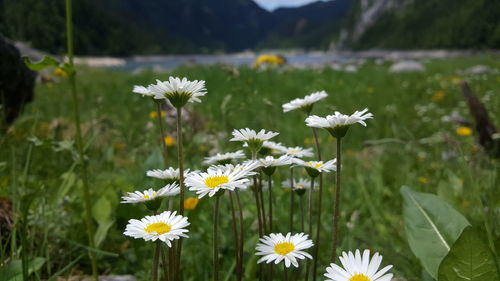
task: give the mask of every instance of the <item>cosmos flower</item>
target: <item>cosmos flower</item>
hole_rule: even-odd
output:
[[[320,92],[315,92],[302,98],[298,98],[291,101],[287,103],[282,105],[283,111],[284,112],[288,112],[294,110],[299,109],[303,111],[308,115],[311,111],[314,104],[314,103],[327,97],[329,95],[324,91],[318,91]]]
[[[327,129],[331,133],[333,137],[338,138],[342,138],[347,132],[347,131],[352,124],[359,123],[364,126],[366,126],[364,120],[373,118],[373,113],[367,113],[368,109],[363,109],[365,110],[355,112],[351,115],[345,115],[337,112],[333,115],[329,115],[323,118],[315,115],[310,116],[305,119],[307,126],[311,127],[322,128]]]
[[[309,239],[307,234],[302,233],[294,234],[288,233],[284,235],[280,233],[272,233],[267,236],[267,235],[260,239],[260,243],[257,244],[256,251],[257,251],[256,255],[263,256],[256,262],[259,263],[264,262],[277,264],[284,261],[287,268],[291,265],[295,267],[299,266],[297,259],[303,259],[307,258],[312,259],[311,255],[304,251],[305,250],[313,246],[313,242]]]
[[[237,150],[239,151],[224,153],[225,154],[217,153],[216,155],[208,157],[205,157],[205,159],[203,163],[206,165],[221,164],[226,164],[231,162],[232,160],[245,158],[245,153],[241,150]]]
[[[149,92],[153,94],[155,99],[168,99],[172,105],[179,109],[184,106],[188,102],[201,102],[200,97],[205,96],[206,94],[205,81],[201,80],[190,81],[185,78],[180,79],[176,77],[169,77],[169,81],[163,81],[157,80],[157,84],[153,84],[148,87]]]
[[[189,231],[185,228],[190,224],[187,219],[187,218],[180,215],[176,215],[176,212],[167,211],[158,215],[148,216],[140,220],[133,219],[129,220],[128,224],[124,233],[124,235],[138,239],[142,238],[146,241],[153,241],[159,240],[166,243],[168,247],[172,247],[171,241],[178,239],[182,237],[189,238],[186,234]]]
[[[365,249],[361,257],[360,251],[356,250],[354,255],[351,251],[347,253],[343,252],[341,257],[339,257],[342,264],[343,268],[333,263],[326,269],[327,272],[323,275],[327,278],[327,281],[390,281],[394,274],[385,274],[388,270],[392,268],[392,264],[382,268],[379,272],[378,270],[382,261],[382,257],[377,253],[370,259],[370,251]]]

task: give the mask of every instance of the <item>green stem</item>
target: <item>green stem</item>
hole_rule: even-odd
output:
[[[337,241],[338,227],[338,223],[340,215],[340,205],[341,183],[341,167],[342,163],[341,158],[341,138],[336,138],[337,160],[336,183],[335,193],[334,216],[332,235],[332,246],[331,261],[335,264],[336,256]]]
[[[284,273],[284,280],[287,281],[288,281],[288,272],[284,261],[282,261],[283,265]]]
[[[319,176],[319,188],[318,201],[317,218],[317,222],[316,237],[315,241],[316,245],[314,246],[313,259],[313,276],[312,281],[316,281],[317,277],[318,256],[320,244],[320,229],[321,223],[322,205],[323,183],[323,176],[321,173]],[[316,130],[316,128],[312,128],[313,138],[314,136],[317,157],[318,161],[321,161],[321,153],[319,141]]]
[[[273,176],[269,175],[268,182],[268,197],[269,203],[268,201],[269,217],[269,233],[272,233],[272,228],[273,218],[272,214],[273,210],[273,203],[272,184],[272,177]]]
[[[259,184],[257,189],[259,194],[261,207],[262,220],[263,224],[263,233],[267,233],[267,225],[266,218],[265,205],[262,187],[262,172],[260,172],[259,175]]]
[[[312,202],[314,187],[314,178],[312,176],[311,181],[310,189],[308,193],[308,210],[309,218],[308,233],[307,233],[312,239],[313,233],[312,235],[313,221]],[[306,263],[306,270],[305,281],[309,279],[310,268],[311,264],[311,260],[309,258]]]
[[[239,245],[239,238],[237,227],[237,221],[234,203],[234,200],[232,192],[229,192],[230,205],[232,221],[234,237],[236,245]],[[240,267],[239,266],[241,257],[240,256],[239,247],[237,246],[235,251],[236,253],[236,262],[237,266],[236,269],[237,281],[241,281],[241,275],[239,271]]]
[[[289,218],[289,232],[293,232],[293,224],[294,206],[294,199],[295,195],[294,188],[294,179],[293,168],[294,167],[290,168],[290,187],[291,185],[290,192],[290,199]]]
[[[152,281],[158,281],[158,269],[160,257],[161,246],[160,242],[156,242],[155,245],[154,255],[152,269]]]
[[[301,232],[304,232],[305,228],[304,217],[304,203],[303,196],[302,194],[299,198],[300,211],[301,219]]]
[[[178,154],[179,176],[180,193],[179,200],[179,214],[183,216],[184,214],[184,171],[183,150],[182,127],[182,123],[181,125],[182,117],[182,108],[178,106],[177,110],[177,140]],[[174,276],[174,280],[178,280],[180,276],[179,277],[180,271],[180,264],[182,248],[182,239],[179,239],[177,246],[177,253],[176,257],[174,274],[178,276]]]
[[[219,252],[218,246],[219,242],[218,239],[219,239],[218,235],[219,213],[219,202],[220,196],[216,196],[215,201],[213,212],[213,266],[213,281],[219,281],[219,265],[218,250]]]
[[[161,143],[163,150],[163,152],[164,168],[168,168],[168,150],[166,145],[165,140],[166,135],[164,130],[163,119],[161,115],[162,111],[162,105],[163,101],[161,100],[155,100],[155,101],[157,105],[157,116],[159,129],[160,131]]]
[[[73,58],[74,57],[73,44],[72,4],[71,0],[66,0],[66,18],[67,40],[68,63],[70,68],[69,79],[71,89],[76,130],[76,141],[79,157],[79,161],[81,168],[81,175],[83,184],[85,211],[85,219],[88,239],[89,247],[93,249],[95,247],[94,238],[94,229],[91,216],[91,208],[90,193],[88,179],[87,168],[84,157],[83,144],[79,111],[79,104],[76,87],[76,83]],[[89,255],[91,263],[93,280],[98,280],[96,257],[94,252],[89,250]]]
[[[242,207],[240,199],[238,190],[235,190],[235,195],[238,209],[240,226],[239,235],[240,235],[239,240],[239,249],[240,263],[238,264],[238,268],[237,272],[239,273],[238,280],[240,281],[242,280],[243,268],[243,262],[244,256],[243,258],[244,238],[244,224]]]
[[[169,265],[167,261],[167,250],[162,247],[161,255],[162,259],[162,263],[163,273],[164,277],[163,280],[170,281],[170,277],[169,275],[170,273],[168,269],[169,269]]]

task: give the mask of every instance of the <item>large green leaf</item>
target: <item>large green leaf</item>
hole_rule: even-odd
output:
[[[415,192],[409,188],[402,186],[401,191],[404,201],[404,211],[405,227],[410,247],[415,255],[433,278],[437,279],[439,265],[463,230],[469,223],[463,216],[447,203],[443,201],[438,197],[432,194],[421,193]]]
[[[0,281],[22,281],[22,261],[17,259],[12,261],[0,267]],[[38,270],[42,267],[45,262],[45,258],[40,257],[36,257],[28,262],[28,275]]]
[[[44,57],[41,61],[35,62],[31,61],[29,57],[23,55],[23,59],[26,66],[30,69],[36,71],[43,70],[44,68],[51,67],[59,67],[60,63],[55,59],[49,56],[44,56]]]
[[[438,281],[496,281],[500,280],[496,266],[495,258],[488,246],[477,232],[471,227],[467,227],[453,245],[447,256],[443,260],[439,268]]]

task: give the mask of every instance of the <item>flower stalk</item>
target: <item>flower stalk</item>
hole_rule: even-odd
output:
[[[335,195],[334,212],[332,238],[332,252],[331,259],[334,264],[337,255],[336,255],[338,228],[338,224],[340,213],[340,206],[341,184],[341,141],[341,137],[336,138],[337,161],[336,182]]]
[[[165,142],[165,137],[166,137],[163,123],[162,112],[162,108],[163,100],[155,100],[157,107],[157,112],[158,126],[159,126],[161,142],[163,154],[164,167],[168,169],[168,151],[167,146]]]
[[[67,47],[68,65],[70,70],[68,74],[68,78],[70,83],[73,102],[73,108],[76,131],[76,141],[79,158],[80,170],[83,184],[85,213],[85,218],[88,240],[89,248],[88,252],[91,264],[92,272],[92,276],[94,280],[98,280],[96,256],[94,251],[89,250],[95,248],[94,235],[94,227],[92,222],[90,192],[87,167],[85,161],[84,149],[81,128],[79,109],[79,103],[76,86],[75,69],[73,59],[74,55],[73,40],[72,6],[72,0],[66,0],[65,4],[66,8],[66,20],[67,42]]]
[[[177,139],[177,143],[179,174],[179,184],[180,188],[179,203],[179,213],[182,217],[184,214],[184,198],[185,194],[184,181],[184,169],[183,150],[182,127],[182,107],[178,106],[180,107],[176,107],[177,118],[176,119]],[[180,264],[182,249],[182,240],[179,240],[177,244],[177,253],[175,262],[174,275],[175,273],[174,280],[180,280]]]
[[[295,196],[294,185],[294,178],[293,167],[291,167],[290,170],[290,199],[289,218],[289,232],[293,232],[293,224],[294,206],[294,200]]]
[[[213,281],[219,281],[219,260],[218,256],[219,246],[219,238],[218,234],[219,218],[219,204],[220,196],[216,195],[213,212]]]

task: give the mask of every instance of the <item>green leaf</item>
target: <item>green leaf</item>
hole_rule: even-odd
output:
[[[439,268],[438,281],[487,281],[500,280],[499,277],[495,262],[495,257],[484,240],[475,229],[471,227],[467,227],[453,245],[447,256],[443,260]]]
[[[18,259],[11,261],[0,268],[0,281],[22,281],[22,261]],[[28,261],[28,274],[31,274],[41,268],[45,262],[45,259],[41,257],[37,257]]]
[[[43,56],[45,57],[40,61],[36,62],[31,61],[30,57],[24,56],[23,55],[23,60],[25,64],[28,68],[32,70],[37,71],[44,69],[48,67],[59,67],[60,63],[55,59],[51,57],[47,56]]]
[[[447,203],[443,201],[438,197],[432,194],[414,192],[410,188],[403,186],[400,191],[404,200],[404,210],[405,228],[410,247],[415,255],[433,278],[437,279],[439,265],[463,230],[469,223],[463,216]]]
[[[106,237],[109,230],[112,225],[113,225],[114,221],[115,220],[110,220],[106,221],[100,221],[97,229],[94,235],[94,240],[96,247],[99,247]]]
[[[104,196],[103,196],[93,205],[92,210],[92,214],[95,220],[100,223],[108,221],[112,211],[111,205],[108,199]]]

